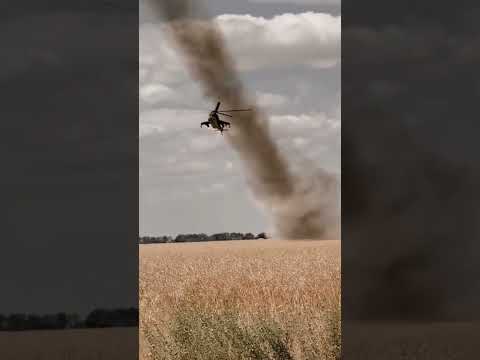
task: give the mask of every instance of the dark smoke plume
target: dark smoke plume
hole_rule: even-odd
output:
[[[151,2],[152,8],[167,20],[166,27],[167,32],[184,57],[192,77],[202,85],[206,96],[215,101],[221,101],[226,107],[239,108],[253,108],[251,112],[239,113],[231,130],[226,137],[245,165],[249,185],[253,193],[272,217],[274,229],[273,236],[280,238],[295,239],[303,238],[318,239],[339,239],[339,217],[337,190],[339,185],[334,177],[324,171],[319,170],[307,177],[293,175],[275,143],[270,135],[266,116],[248,95],[238,77],[235,69],[234,62],[227,50],[220,32],[212,21],[199,16],[205,12],[198,1],[157,0]]]
[[[479,63],[465,54],[465,50],[478,53],[478,25],[474,23],[471,8],[460,2],[453,11],[447,6],[436,7],[430,11],[414,10],[405,3],[393,7],[385,2],[376,2],[382,13],[395,14],[388,23],[376,23],[363,5],[351,3],[341,11],[354,16],[342,30],[342,116],[346,121],[342,128],[342,233],[344,240],[342,247],[342,319],[345,323],[351,320],[439,320],[480,319],[480,273],[478,257],[480,250],[480,212],[478,208],[480,201],[480,170],[478,166],[478,107],[477,77],[472,77]]]

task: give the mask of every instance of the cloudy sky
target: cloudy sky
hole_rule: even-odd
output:
[[[160,21],[152,16],[147,4],[140,2],[139,57],[139,137],[140,159],[139,178],[139,215],[140,235],[157,235],[196,232],[212,233],[225,231],[258,232],[267,230],[267,219],[255,204],[249,193],[242,171],[242,165],[223,137],[207,128],[200,128],[200,122],[207,120],[208,112],[216,105],[203,97],[201,87],[189,77],[183,62],[165,40]],[[336,173],[340,173],[340,44],[341,22],[339,0],[252,0],[240,2],[231,0],[209,0],[208,10],[222,31],[248,91],[256,95],[258,103],[269,113],[271,131],[283,153],[293,165],[309,160],[318,166]]]

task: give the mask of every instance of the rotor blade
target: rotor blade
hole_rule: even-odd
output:
[[[240,109],[238,110],[222,110],[222,112],[228,112],[243,111],[250,111],[253,109]]]
[[[216,112],[219,114],[224,116],[233,117],[233,116],[228,114],[224,114],[221,112]]]

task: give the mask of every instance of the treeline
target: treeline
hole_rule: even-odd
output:
[[[197,234],[180,234],[175,237],[169,236],[156,236],[158,237],[147,236],[139,237],[140,244],[165,243],[177,243],[192,242],[213,241],[236,240],[245,240],[266,239],[269,237],[263,232],[256,235],[249,233],[242,233],[234,232],[230,233],[226,232],[224,233],[219,233],[208,235],[203,233]]]
[[[60,312],[61,313],[43,315],[18,313],[7,315],[0,315],[0,331],[42,330],[92,328],[119,327],[125,327],[138,326],[138,308],[129,308],[127,309],[115,309],[111,310],[103,309],[95,309],[83,318],[76,314]]]

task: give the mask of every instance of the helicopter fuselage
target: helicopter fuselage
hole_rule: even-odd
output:
[[[220,120],[217,114],[213,112],[211,112],[208,120],[209,122],[212,126],[212,128],[219,129],[220,129]]]
[[[251,109],[247,109],[229,110],[219,111],[220,103],[219,101],[215,109],[209,113],[208,121],[202,122],[201,121],[200,127],[204,126],[204,125],[208,127],[212,126],[213,129],[219,130],[222,134],[223,136],[223,131],[228,130],[224,127],[230,128],[231,125],[230,122],[224,121],[219,118],[219,114],[223,116],[232,117],[232,115],[229,115],[228,112],[239,111],[251,111]]]

